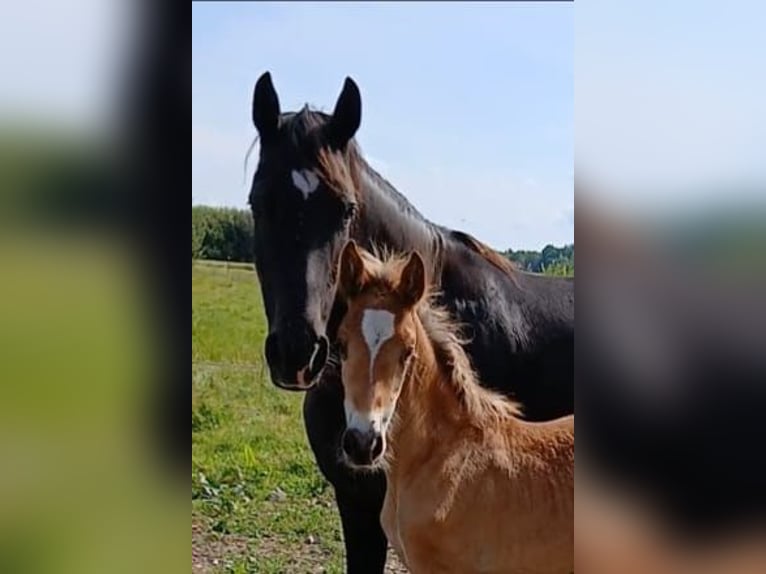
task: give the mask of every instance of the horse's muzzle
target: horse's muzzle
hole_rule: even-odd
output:
[[[267,337],[265,350],[267,362],[269,366],[272,382],[278,387],[286,390],[303,391],[310,389],[315,385],[327,361],[329,350],[329,341],[325,336],[311,337],[313,344],[307,344],[310,337],[304,337],[300,340],[282,341],[282,337],[276,333],[272,333]]]

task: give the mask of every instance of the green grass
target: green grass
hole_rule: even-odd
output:
[[[225,544],[226,540],[244,540],[247,548],[219,564],[220,572],[291,572],[314,571],[321,565],[329,572],[342,572],[343,551],[339,519],[330,486],[319,473],[305,435],[302,418],[302,395],[280,391],[270,383],[262,360],[263,342],[267,327],[255,274],[251,269],[192,263],[192,518],[210,538]],[[278,489],[285,493],[284,500],[273,500],[269,497]],[[315,539],[313,545],[306,542],[310,535]]]

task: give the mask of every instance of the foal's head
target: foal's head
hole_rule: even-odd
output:
[[[341,252],[338,287],[340,295],[345,298],[348,308],[339,328],[338,339],[341,355],[347,427],[342,439],[342,447],[347,462],[353,466],[371,466],[380,460],[386,448],[386,435],[404,379],[408,373],[415,351],[417,328],[417,307],[426,292],[425,266],[418,252],[412,252],[408,258],[384,264],[368,254],[361,252],[351,240]]]

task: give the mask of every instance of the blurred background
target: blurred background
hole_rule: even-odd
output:
[[[576,371],[577,431],[576,559],[581,572],[753,572],[766,570],[766,481],[757,460],[764,439],[763,416],[766,409],[766,341],[764,287],[766,232],[766,125],[764,76],[756,72],[766,46],[760,25],[766,13],[756,2],[609,3],[577,0],[575,14],[575,233],[578,244]]]
[[[164,194],[147,201],[158,188],[151,181],[167,183],[147,155],[164,142],[161,135],[149,139],[147,103],[160,101],[150,93],[162,90],[162,83],[148,76],[159,61],[160,38],[172,41],[169,28],[158,37],[159,6],[146,10],[148,3],[113,0],[35,1],[4,4],[0,22],[0,370],[0,572],[164,572],[188,568],[188,483],[178,471],[178,445],[173,449],[163,422],[176,421],[169,390],[178,388],[171,363],[179,363],[169,325],[173,316],[162,281],[167,273],[156,262],[165,258],[167,271],[173,266],[165,251],[174,243],[157,241],[155,221],[164,219],[178,183],[164,187]],[[185,348],[189,330],[182,325]],[[169,218],[164,232],[172,237]]]

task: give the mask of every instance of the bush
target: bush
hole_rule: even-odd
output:
[[[549,245],[545,246],[542,252],[521,250],[514,252],[511,248],[501,254],[505,256],[518,264],[521,269],[532,272],[560,276],[574,276],[574,245],[570,244],[559,248]]]
[[[204,206],[192,206],[192,259],[206,259],[241,262],[252,262],[253,228],[252,216],[249,211],[232,208],[220,208]]]

